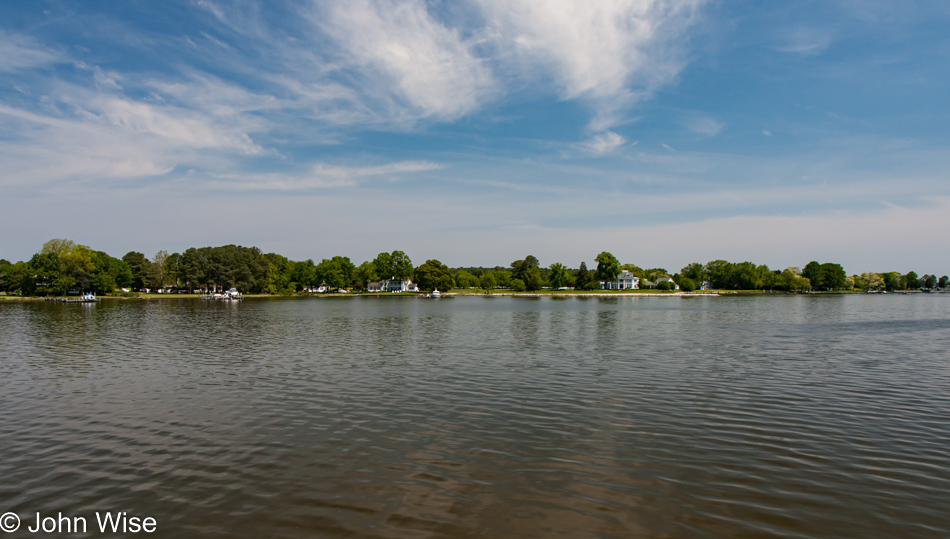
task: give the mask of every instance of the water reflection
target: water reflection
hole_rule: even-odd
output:
[[[103,301],[89,309],[59,304],[0,305],[0,478],[0,507],[20,512],[128,510],[157,516],[167,536],[525,537],[736,536],[940,536],[950,534],[944,499],[950,488],[950,461],[944,448],[950,436],[950,371],[945,352],[950,342],[950,310],[941,298],[789,297],[709,298],[564,299],[458,298],[440,302],[403,298],[290,299],[275,301]]]

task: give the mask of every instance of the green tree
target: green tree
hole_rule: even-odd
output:
[[[325,285],[331,290],[335,290],[351,286],[355,278],[356,272],[356,268],[347,257],[335,256],[329,260],[325,259],[315,267],[315,281]]]
[[[168,258],[168,253],[164,250],[159,250],[154,257],[150,265],[148,283],[151,288],[156,289],[162,289],[166,283],[165,263]]]
[[[699,263],[691,263],[681,269],[680,274],[684,277],[697,282],[701,282],[708,279],[708,275],[705,266]]]
[[[948,284],[949,281],[950,283],[950,277],[949,277],[945,275],[945,276],[940,277],[938,281],[938,287],[944,289],[942,288],[947,288]]]
[[[623,264],[620,268],[624,271],[629,271],[632,275],[641,279],[645,279],[646,275],[645,271],[641,268],[634,264],[628,264]]]
[[[14,275],[14,265],[5,259],[0,259],[0,291],[7,293],[11,292],[16,289],[13,285],[17,284],[12,280]]]
[[[697,290],[698,284],[692,279],[679,274],[674,276],[674,282],[679,285],[681,290],[685,292],[691,292]]]
[[[844,288],[847,275],[843,268],[840,264],[830,263],[825,263],[820,266],[821,287],[822,287],[828,290],[839,290]]]
[[[854,286],[859,289],[869,292],[873,290],[880,290],[885,288],[885,283],[882,276],[873,272],[866,272],[863,273],[855,279]]]
[[[722,289],[732,288],[733,281],[732,276],[734,268],[733,264],[724,260],[715,260],[707,263],[705,267],[705,271],[709,281],[711,281],[713,288]]]
[[[407,255],[401,251],[393,251],[391,254],[392,274],[395,278],[401,280],[410,279],[413,274],[413,264]]]
[[[618,259],[608,252],[601,252],[595,259],[597,263],[597,267],[595,273],[597,280],[607,282],[614,281],[621,271],[621,268]]]
[[[132,251],[125,254],[122,258],[128,265],[132,273],[132,278],[131,287],[136,290],[145,288],[148,281],[151,265],[147,258],[141,253]]]
[[[897,272],[888,272],[881,275],[885,284],[885,289],[889,291],[901,290],[902,288],[901,280],[902,276]]]
[[[472,274],[465,270],[458,270],[455,275],[455,279],[456,285],[460,288],[472,288],[478,284],[477,280]]]
[[[452,289],[455,284],[450,269],[439,261],[432,259],[421,265],[415,269],[415,280],[421,290],[428,291],[432,291],[438,289],[445,291]]]
[[[570,275],[566,267],[560,263],[555,263],[550,266],[549,281],[552,288],[556,290],[567,285],[570,279]]]
[[[364,290],[367,288],[370,282],[378,281],[380,279],[376,271],[376,266],[374,262],[366,261],[359,266],[356,271],[357,278],[360,283],[360,288]]]
[[[582,261],[574,279],[574,286],[576,290],[586,290],[590,284],[595,282],[591,276],[585,262]]]
[[[525,259],[515,261],[510,264],[511,270],[511,279],[519,279],[525,282],[528,280],[527,276],[530,271],[539,269],[539,262],[537,258],[529,254]]]
[[[903,278],[904,289],[911,290],[915,290],[920,288],[920,285],[918,275],[913,271],[909,271]]]
[[[490,294],[495,287],[496,283],[494,276],[492,272],[485,272],[479,279],[479,287],[485,290],[486,294]]]
[[[400,280],[411,279],[413,272],[413,266],[411,261],[405,253],[397,250],[390,253],[380,253],[373,262],[375,267],[377,276],[381,279],[388,279],[392,278]]]
[[[517,278],[513,278],[510,282],[510,289],[514,292],[522,292],[526,290],[526,285],[522,280]]]
[[[821,286],[822,281],[820,273],[821,271],[821,265],[816,261],[811,261],[803,267],[801,275],[809,280],[813,288],[817,288]]]

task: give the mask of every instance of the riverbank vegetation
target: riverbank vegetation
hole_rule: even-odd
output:
[[[866,272],[849,276],[839,263],[810,261],[803,266],[779,270],[750,262],[709,261],[692,263],[672,274],[663,268],[642,268],[632,263],[623,263],[607,251],[597,254],[593,270],[582,261],[576,269],[557,261],[545,267],[532,254],[507,266],[450,268],[438,260],[430,259],[416,267],[403,251],[384,252],[358,265],[343,255],[317,261],[294,261],[276,253],[264,253],[256,247],[229,246],[190,248],[181,253],[158,252],[150,259],[140,252],[128,252],[120,258],[65,239],[52,239],[29,260],[14,263],[0,259],[0,294],[26,296],[55,296],[89,291],[101,295],[160,292],[170,294],[234,288],[246,294],[293,294],[318,290],[364,292],[375,282],[385,279],[415,281],[422,291],[460,289],[483,292],[594,291],[626,272],[639,279],[640,288],[653,291],[716,289],[729,291],[758,290],[797,292],[826,291],[894,291],[947,288],[949,277],[912,272]]]

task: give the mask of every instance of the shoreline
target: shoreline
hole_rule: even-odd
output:
[[[520,292],[502,291],[490,293],[478,292],[444,292],[442,297],[511,297],[534,298],[548,297],[593,298],[615,298],[660,297],[683,298],[740,296],[760,297],[783,296],[850,295],[855,294],[870,295],[859,291],[849,291],[794,293],[781,291],[771,292],[758,290],[738,291],[715,290],[699,292],[649,292],[593,291],[579,292],[569,291],[547,292]],[[293,294],[289,295],[255,294],[245,294],[243,298],[248,299],[307,298],[376,297],[425,298],[423,293],[328,293],[326,294]],[[97,300],[104,301],[115,300],[119,301],[134,300],[167,300],[200,299],[198,294],[143,294],[133,296],[98,296]],[[30,297],[0,295],[0,304],[13,303],[44,302],[48,301],[46,296]],[[919,291],[897,291],[886,295],[912,295],[923,294]],[[63,297],[56,297],[57,303]]]

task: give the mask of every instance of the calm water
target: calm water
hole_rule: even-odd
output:
[[[38,303],[0,305],[0,512],[17,512],[24,524],[12,537],[29,537],[36,513],[85,517],[96,537],[95,511],[122,511],[158,520],[157,536],[262,537],[948,537],[950,528],[950,295],[914,296],[580,299],[450,298],[438,301],[409,298],[370,298],[250,300],[232,304],[195,300],[107,301],[91,306]]]

